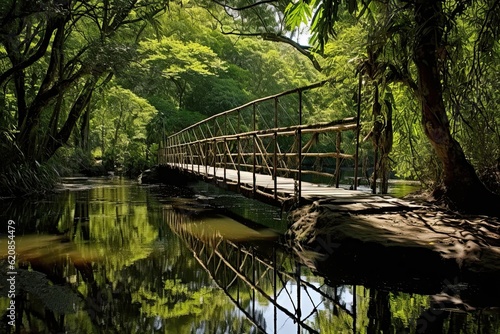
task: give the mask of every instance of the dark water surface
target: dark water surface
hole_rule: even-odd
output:
[[[438,278],[434,285],[439,287],[434,291],[419,291],[418,277],[395,284],[376,280],[377,273],[362,273],[367,276],[361,280],[343,272],[314,273],[282,245],[282,233],[287,226],[277,210],[234,195],[198,186],[195,194],[174,187],[144,186],[124,180],[90,179],[66,179],[64,187],[66,191],[37,200],[2,201],[0,213],[4,227],[9,219],[15,221],[16,263],[16,293],[15,304],[17,333],[336,333],[500,333],[499,300],[477,299],[474,305],[461,299],[461,294],[472,295],[490,290],[498,296],[499,286],[476,287],[462,282],[460,277]],[[0,333],[16,333],[9,324],[9,295],[7,252],[8,239],[4,228],[0,240],[0,308],[1,312]],[[247,219],[238,219],[222,210],[213,210],[213,206],[230,208]]]

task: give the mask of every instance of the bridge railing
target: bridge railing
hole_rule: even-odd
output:
[[[309,106],[307,94],[319,94],[316,90],[329,81],[323,81],[314,84],[252,101],[236,108],[217,114],[190,126],[168,137],[159,151],[158,164],[168,165],[190,171],[213,179],[226,181],[226,174],[229,169],[237,171],[237,186],[241,188],[250,187],[250,191],[257,192],[256,174],[269,174],[274,182],[274,198],[278,199],[278,180],[280,176],[295,179],[296,195],[300,200],[301,190],[301,181],[307,177],[311,182],[318,178],[323,183],[339,185],[342,162],[351,160],[354,170],[354,179],[357,179],[358,160],[357,156],[359,117],[351,117],[333,121],[310,124],[303,124],[303,116],[314,112]],[[250,182],[242,182],[240,171],[252,172],[254,179]]]

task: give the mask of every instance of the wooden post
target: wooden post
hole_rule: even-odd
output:
[[[340,176],[340,165],[341,161],[340,156],[339,156],[341,152],[340,149],[342,132],[340,131],[338,131],[336,137],[336,153],[338,154],[336,160],[336,165],[335,178],[336,178],[335,182],[336,184],[336,188],[340,187],[339,186]]]
[[[296,273],[297,293],[297,304],[296,315],[298,319],[297,323],[299,323],[301,319],[301,270],[301,266],[299,262],[295,262],[296,268]],[[300,333],[300,326],[298,326],[298,333]]]
[[[198,156],[197,163],[198,167],[197,169],[197,173],[200,174],[200,165],[204,164],[203,163],[203,159],[202,161],[203,155],[203,150],[202,146],[200,142],[197,143],[198,149]]]
[[[298,158],[298,175],[297,179],[298,183],[298,187],[297,204],[300,205],[301,198],[301,194],[302,168],[302,134],[300,126],[297,132],[297,138],[298,144],[297,148]],[[302,124],[302,115],[303,111],[302,98],[302,90],[299,90],[299,126],[303,125]]]
[[[173,162],[175,167],[177,168],[178,160],[178,155],[177,140],[177,136],[173,138]]]
[[[276,252],[276,248],[274,245],[272,249],[273,265],[273,295],[274,315],[274,333],[277,333],[277,269],[278,267],[276,262],[277,260]]]
[[[237,179],[238,189],[240,189],[241,181],[241,177],[240,173],[241,167],[241,149],[240,138],[238,135],[237,140]]]
[[[177,151],[177,161],[178,161],[177,165],[179,169],[182,169],[183,158],[182,153],[182,147],[180,145],[180,139],[178,135],[177,139],[177,143],[176,147]]]
[[[174,156],[173,143],[173,139],[171,136],[169,139],[169,163],[173,166],[175,161],[174,160]]]
[[[240,173],[241,167],[241,147],[240,138],[238,135],[237,139],[237,157],[238,161],[237,174],[237,178],[238,190],[240,190],[241,182],[241,177]],[[241,132],[240,121],[241,111],[242,110],[238,109],[237,114],[237,130],[238,134]]]
[[[224,185],[226,182],[226,175],[227,153],[226,154],[227,141],[225,137],[224,140],[224,156],[223,160],[224,159],[223,163],[224,167],[224,177],[223,175]]]
[[[252,250],[252,285],[255,286],[256,282],[256,273],[255,262],[256,264],[255,257],[255,249],[253,245]],[[255,317],[255,299],[256,289],[252,289],[252,316]]]
[[[357,331],[357,293],[356,285],[353,285],[353,307],[353,334],[355,334]]]
[[[362,75],[360,72],[358,86],[357,107],[356,133],[356,142],[355,155],[354,160],[355,158],[354,177],[354,184],[353,189],[357,191],[358,181],[358,168],[359,164],[358,160],[359,148],[360,124],[361,101],[362,95],[361,97],[362,83]]]
[[[256,152],[257,138],[257,134],[254,133],[253,138],[253,192],[254,196],[256,192]],[[256,104],[253,104],[253,131],[257,130],[256,129]]]
[[[168,147],[169,145],[168,152],[168,163],[172,164],[173,162],[173,151],[172,147],[173,143],[172,138],[169,138],[169,142]]]
[[[217,183],[216,171],[217,163],[217,143],[215,139],[213,139],[213,154],[214,158],[213,167],[214,168],[213,175],[213,179],[214,183]]]
[[[277,154],[278,148],[277,135],[277,131],[274,131],[274,142],[273,163],[273,175],[272,175],[274,182],[274,198],[276,201],[278,196],[277,191]],[[278,98],[275,98],[274,109],[274,129],[278,128]]]
[[[378,149],[379,148],[375,147],[374,152],[374,166],[373,177],[372,190],[372,194],[376,194],[377,184],[377,172],[378,154]]]
[[[164,164],[168,164],[169,162],[169,158],[168,154],[169,156],[170,144],[170,139],[166,139],[166,147],[164,149],[165,156],[164,157]]]
[[[191,161],[191,170],[194,175],[194,167],[195,161],[196,147],[191,144],[192,140],[191,137],[188,131],[188,139],[190,143],[189,145],[190,149]],[[192,131],[194,132],[194,128]]]
[[[204,142],[205,148],[205,178],[208,178],[209,159],[209,142],[207,141]]]
[[[177,165],[180,170],[182,166],[182,157],[180,143],[180,135],[176,136],[176,142],[177,160]]]

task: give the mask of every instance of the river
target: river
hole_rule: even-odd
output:
[[[286,246],[283,237],[287,222],[280,210],[197,183],[191,190],[168,186],[147,186],[123,179],[75,178],[64,180],[60,192],[35,200],[2,200],[0,213],[4,226],[10,221],[16,229],[0,237],[0,308],[3,312],[0,333],[318,333],[500,333],[499,299],[482,298],[489,290],[498,295],[499,286],[481,287],[461,283],[460,277],[436,278],[431,284],[419,285],[420,277],[412,277],[406,281],[378,281],[376,273],[363,272],[362,268],[331,270],[327,273],[314,272]],[[15,240],[15,268],[8,268],[8,240]],[[15,299],[9,298],[11,286],[15,286]],[[460,296],[474,296],[471,303]]]

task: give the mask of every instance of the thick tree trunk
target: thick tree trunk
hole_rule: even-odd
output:
[[[478,178],[473,167],[467,160],[460,144],[451,136],[449,122],[444,104],[441,79],[439,69],[438,50],[441,45],[444,15],[442,9],[442,2],[434,0],[417,0],[414,13],[417,26],[417,33],[414,54],[414,60],[418,74],[418,88],[417,93],[420,99],[422,116],[422,124],[426,135],[443,165],[444,175],[442,193],[451,205],[456,209],[472,212],[489,214],[500,216],[500,197],[488,191]]]

